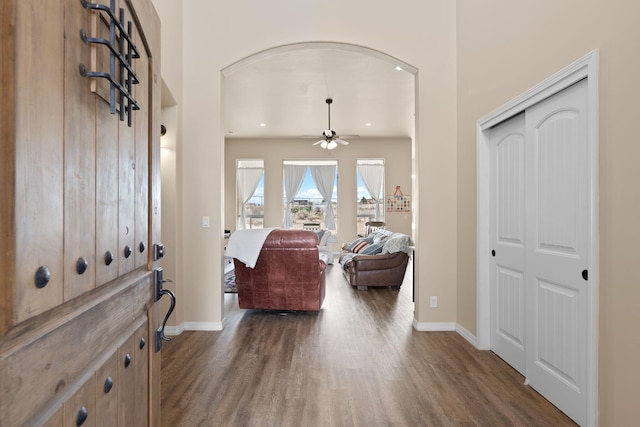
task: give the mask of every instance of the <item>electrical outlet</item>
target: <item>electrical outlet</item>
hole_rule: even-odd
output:
[[[437,308],[438,306],[438,297],[436,296],[431,296],[430,299],[430,307],[433,308]]]

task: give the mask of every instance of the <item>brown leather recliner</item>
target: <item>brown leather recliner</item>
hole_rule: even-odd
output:
[[[320,311],[325,295],[325,263],[319,256],[317,235],[314,231],[296,230],[283,230],[275,229],[267,236],[254,269],[248,268],[240,261],[234,259],[239,308],[277,310]]]
[[[344,272],[345,276],[351,285],[356,287],[360,290],[366,290],[368,286],[381,287],[390,287],[394,289],[399,289],[402,284],[406,270],[409,258],[408,254],[404,252],[397,252],[393,253],[372,255],[356,255],[348,261],[344,267]]]

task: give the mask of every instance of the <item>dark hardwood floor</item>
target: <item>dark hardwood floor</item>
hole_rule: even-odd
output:
[[[412,328],[413,311],[411,282],[409,276],[399,292],[388,289],[356,290],[348,286],[337,263],[327,269],[327,295],[320,313],[280,313],[238,309],[236,294],[226,294],[224,330],[217,332],[184,332],[162,347],[162,426],[512,426],[567,426],[576,424],[529,387],[523,385],[524,378],[492,352],[477,350],[456,332],[417,332]]]

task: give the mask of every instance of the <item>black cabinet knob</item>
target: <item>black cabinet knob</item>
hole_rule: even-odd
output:
[[[125,258],[129,258],[132,252],[131,248],[127,245],[124,249],[124,254]]]
[[[127,353],[125,356],[124,361],[124,367],[127,368],[130,366],[132,359],[131,355]]]
[[[88,266],[88,262],[85,257],[81,257],[77,260],[76,265],[76,269],[77,273],[81,275],[82,274],[87,270]]]
[[[588,269],[587,271],[586,269],[582,271],[582,278],[586,281],[588,281]]]
[[[44,266],[40,266],[37,270],[35,276],[35,286],[40,289],[45,287],[49,282],[51,278],[51,275],[49,270],[48,267]]]
[[[104,256],[104,261],[107,266],[109,266],[114,260],[114,256],[112,252],[111,251],[107,251]]]
[[[491,255],[495,257],[496,253],[495,249],[494,251],[493,249],[491,252]]]
[[[144,243],[144,242],[141,241],[139,244],[139,252],[142,253],[145,251],[146,247]]]
[[[139,344],[139,348],[142,349],[145,347],[146,342],[144,338],[144,337],[140,339]]]
[[[113,386],[113,380],[110,376],[106,378],[104,385],[104,393],[107,394],[110,392]]]
[[[88,416],[88,412],[85,406],[82,406],[78,412],[76,419],[76,426],[81,426],[86,420]]]

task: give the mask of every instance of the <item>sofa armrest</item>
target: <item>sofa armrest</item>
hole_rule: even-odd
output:
[[[354,263],[353,268],[360,271],[375,270],[382,270],[396,267],[403,262],[404,258],[408,256],[405,252],[392,253],[371,255],[365,255],[359,254],[354,256],[350,262]]]

